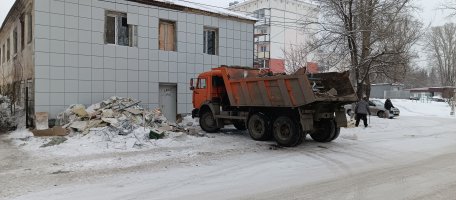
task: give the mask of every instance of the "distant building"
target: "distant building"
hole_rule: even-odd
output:
[[[388,98],[397,99],[407,99],[411,96],[409,91],[404,91],[404,86],[403,84],[389,83],[378,83],[376,84],[372,84],[371,86],[370,97],[373,98],[377,98],[384,99]]]
[[[448,86],[446,87],[433,87],[417,88],[407,89],[410,91],[411,97],[419,97],[417,98],[426,97],[432,97],[436,96],[441,97],[447,99],[453,97],[456,87]]]
[[[189,79],[196,77],[199,73],[221,65],[253,66],[253,35],[255,18],[224,9],[215,9],[181,1],[144,0],[16,0],[0,29],[0,87],[5,93],[5,89],[15,84],[20,87],[13,87],[28,107],[29,117],[33,117],[35,112],[48,112],[50,118],[54,118],[68,106],[72,104],[82,104],[89,105],[112,96],[130,97],[140,100],[143,105],[152,108],[160,106],[169,119],[175,118],[177,113],[189,113],[192,109],[192,94],[188,87]],[[24,95],[27,88],[30,95]]]
[[[231,5],[229,9],[242,13],[249,14],[259,19],[255,26],[255,67],[268,68],[275,72],[284,72],[286,64],[287,65],[284,54],[284,50],[290,49],[290,46],[305,45],[312,37],[315,32],[316,28],[304,28],[303,22],[308,21],[318,21],[320,8],[316,5],[307,1],[299,0],[248,0],[241,3]],[[312,70],[318,69],[312,62]],[[310,55],[307,61],[313,62]]]

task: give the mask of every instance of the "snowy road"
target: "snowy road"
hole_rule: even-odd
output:
[[[155,149],[137,152],[113,153],[68,157],[39,157],[27,156],[16,149],[0,150],[0,156],[2,160],[0,176],[0,199],[34,199],[38,200],[67,199],[250,199],[456,199],[456,193],[456,123],[456,118],[443,117],[415,116],[410,115],[391,120],[372,117],[372,128],[350,128],[342,130],[341,137],[332,143],[324,144],[314,142],[308,138],[305,143],[295,148],[272,148],[272,142],[256,142],[249,139],[246,133],[222,133],[210,138],[200,138],[203,142],[193,145]],[[18,159],[5,166],[4,160]],[[16,155],[12,157],[1,155],[5,153]]]

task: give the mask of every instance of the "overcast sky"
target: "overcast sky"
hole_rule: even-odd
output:
[[[456,18],[451,19],[447,18],[448,12],[445,13],[438,9],[444,2],[446,0],[414,0],[416,5],[422,9],[422,11],[418,11],[416,14],[427,26],[430,22],[432,26],[442,25],[446,22],[456,22]],[[0,0],[0,20],[2,23],[4,19],[15,0]],[[229,2],[235,1],[233,0],[188,0],[191,1],[196,2],[204,4],[207,4],[219,7],[227,7]],[[244,0],[237,0],[241,2]]]

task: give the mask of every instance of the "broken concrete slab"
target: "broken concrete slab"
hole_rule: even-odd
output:
[[[76,114],[78,117],[83,118],[88,117],[88,114],[86,110],[84,105],[76,105],[72,108],[72,112]]]
[[[44,130],[49,129],[49,123],[48,125],[49,118],[49,114],[46,112],[37,112],[35,113],[36,125],[36,129],[39,130]]]
[[[73,121],[69,127],[74,129],[80,132],[84,132],[82,131],[86,130],[88,123],[87,121],[74,121],[74,123]]]
[[[35,135],[33,136],[40,136],[38,137],[45,136],[64,136],[68,135],[68,131],[65,129],[59,126],[56,126],[50,129],[42,130],[34,130],[30,131]]]

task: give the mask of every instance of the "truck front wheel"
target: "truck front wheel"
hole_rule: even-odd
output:
[[[287,116],[282,116],[277,118],[274,122],[273,127],[273,134],[276,141],[279,145],[287,147],[292,147],[298,145],[302,142],[303,138],[303,135],[301,130],[300,132],[299,126],[296,122],[289,117]]]
[[[219,128],[218,127],[216,121],[212,113],[213,112],[207,111],[205,112],[203,112],[200,116],[199,122],[201,127],[205,132],[212,133],[218,132],[221,129]]]
[[[251,116],[250,117],[248,121],[248,127],[249,133],[252,139],[259,141],[265,141],[270,139],[272,134],[271,133],[270,121],[268,117],[261,113],[256,113]]]

